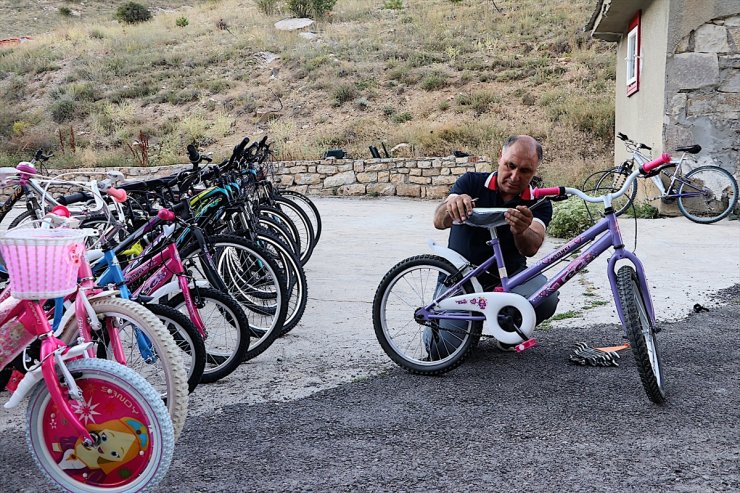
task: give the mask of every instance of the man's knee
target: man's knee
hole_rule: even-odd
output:
[[[559,292],[557,291],[544,299],[542,303],[535,308],[536,320],[536,324],[539,324],[543,321],[553,316],[557,308],[559,300]],[[546,284],[548,280],[544,275],[540,274],[512,290],[512,291],[528,298],[536,292]]]

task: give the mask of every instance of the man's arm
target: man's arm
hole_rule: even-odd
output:
[[[471,216],[474,205],[473,200],[468,194],[456,194],[452,193],[436,209],[434,215],[434,227],[441,230],[450,228],[454,222],[461,222]]]
[[[535,255],[544,241],[545,235],[545,227],[538,221],[533,221],[533,213],[525,206],[518,206],[514,209],[510,209],[505,213],[505,217],[509,225],[514,239],[515,245],[521,254],[530,257]]]

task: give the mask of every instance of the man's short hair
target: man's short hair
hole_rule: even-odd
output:
[[[515,135],[508,137],[503,146],[503,150],[505,151],[512,145],[522,137],[521,135]],[[535,142],[537,156],[538,160],[538,164],[542,162],[543,156],[543,150],[540,142],[535,139],[533,139]]]

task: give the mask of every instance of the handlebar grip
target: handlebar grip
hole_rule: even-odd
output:
[[[21,173],[24,173],[30,175],[35,175],[37,172],[37,170],[33,164],[26,162],[21,162],[16,166],[16,170]]]
[[[620,131],[617,135],[617,137],[621,140],[625,141],[628,140],[628,136],[625,134],[621,132]]]
[[[188,157],[191,162],[191,163],[195,163],[199,161],[200,160],[200,156],[196,148],[193,144],[188,144],[187,147]]]
[[[163,208],[158,211],[157,216],[161,220],[170,222],[175,220],[176,218],[176,214],[170,210],[168,209]]]
[[[111,187],[107,189],[107,194],[112,197],[114,201],[121,203],[127,201],[127,192],[122,189],[118,189]]]
[[[51,213],[61,217],[70,218],[71,216],[69,209],[66,206],[62,205],[58,205],[60,206],[56,206],[51,209]]]
[[[550,187],[546,188],[535,188],[533,192],[534,198],[539,199],[544,197],[553,196],[558,196],[565,195],[565,187]]]
[[[93,199],[92,195],[86,192],[77,192],[71,194],[59,197],[56,199],[58,203],[65,206],[80,202],[85,202]]]
[[[664,152],[660,157],[640,167],[640,171],[642,174],[646,174],[655,168],[662,165],[670,163],[671,159],[670,155]]]

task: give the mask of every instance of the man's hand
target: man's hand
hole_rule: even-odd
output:
[[[539,221],[533,221],[533,215],[528,207],[520,205],[515,208],[508,209],[504,215],[512,233],[516,247],[521,254],[530,257],[536,254],[543,242],[545,237],[545,228]]]
[[[446,229],[451,227],[453,222],[461,222],[468,218],[472,213],[475,199],[466,194],[450,194],[446,200],[439,205],[435,212],[434,225],[437,229]]]
[[[510,227],[512,234],[517,235],[523,234],[530,226],[532,224],[533,216],[532,212],[525,206],[521,205],[510,209],[504,214],[506,220]]]

